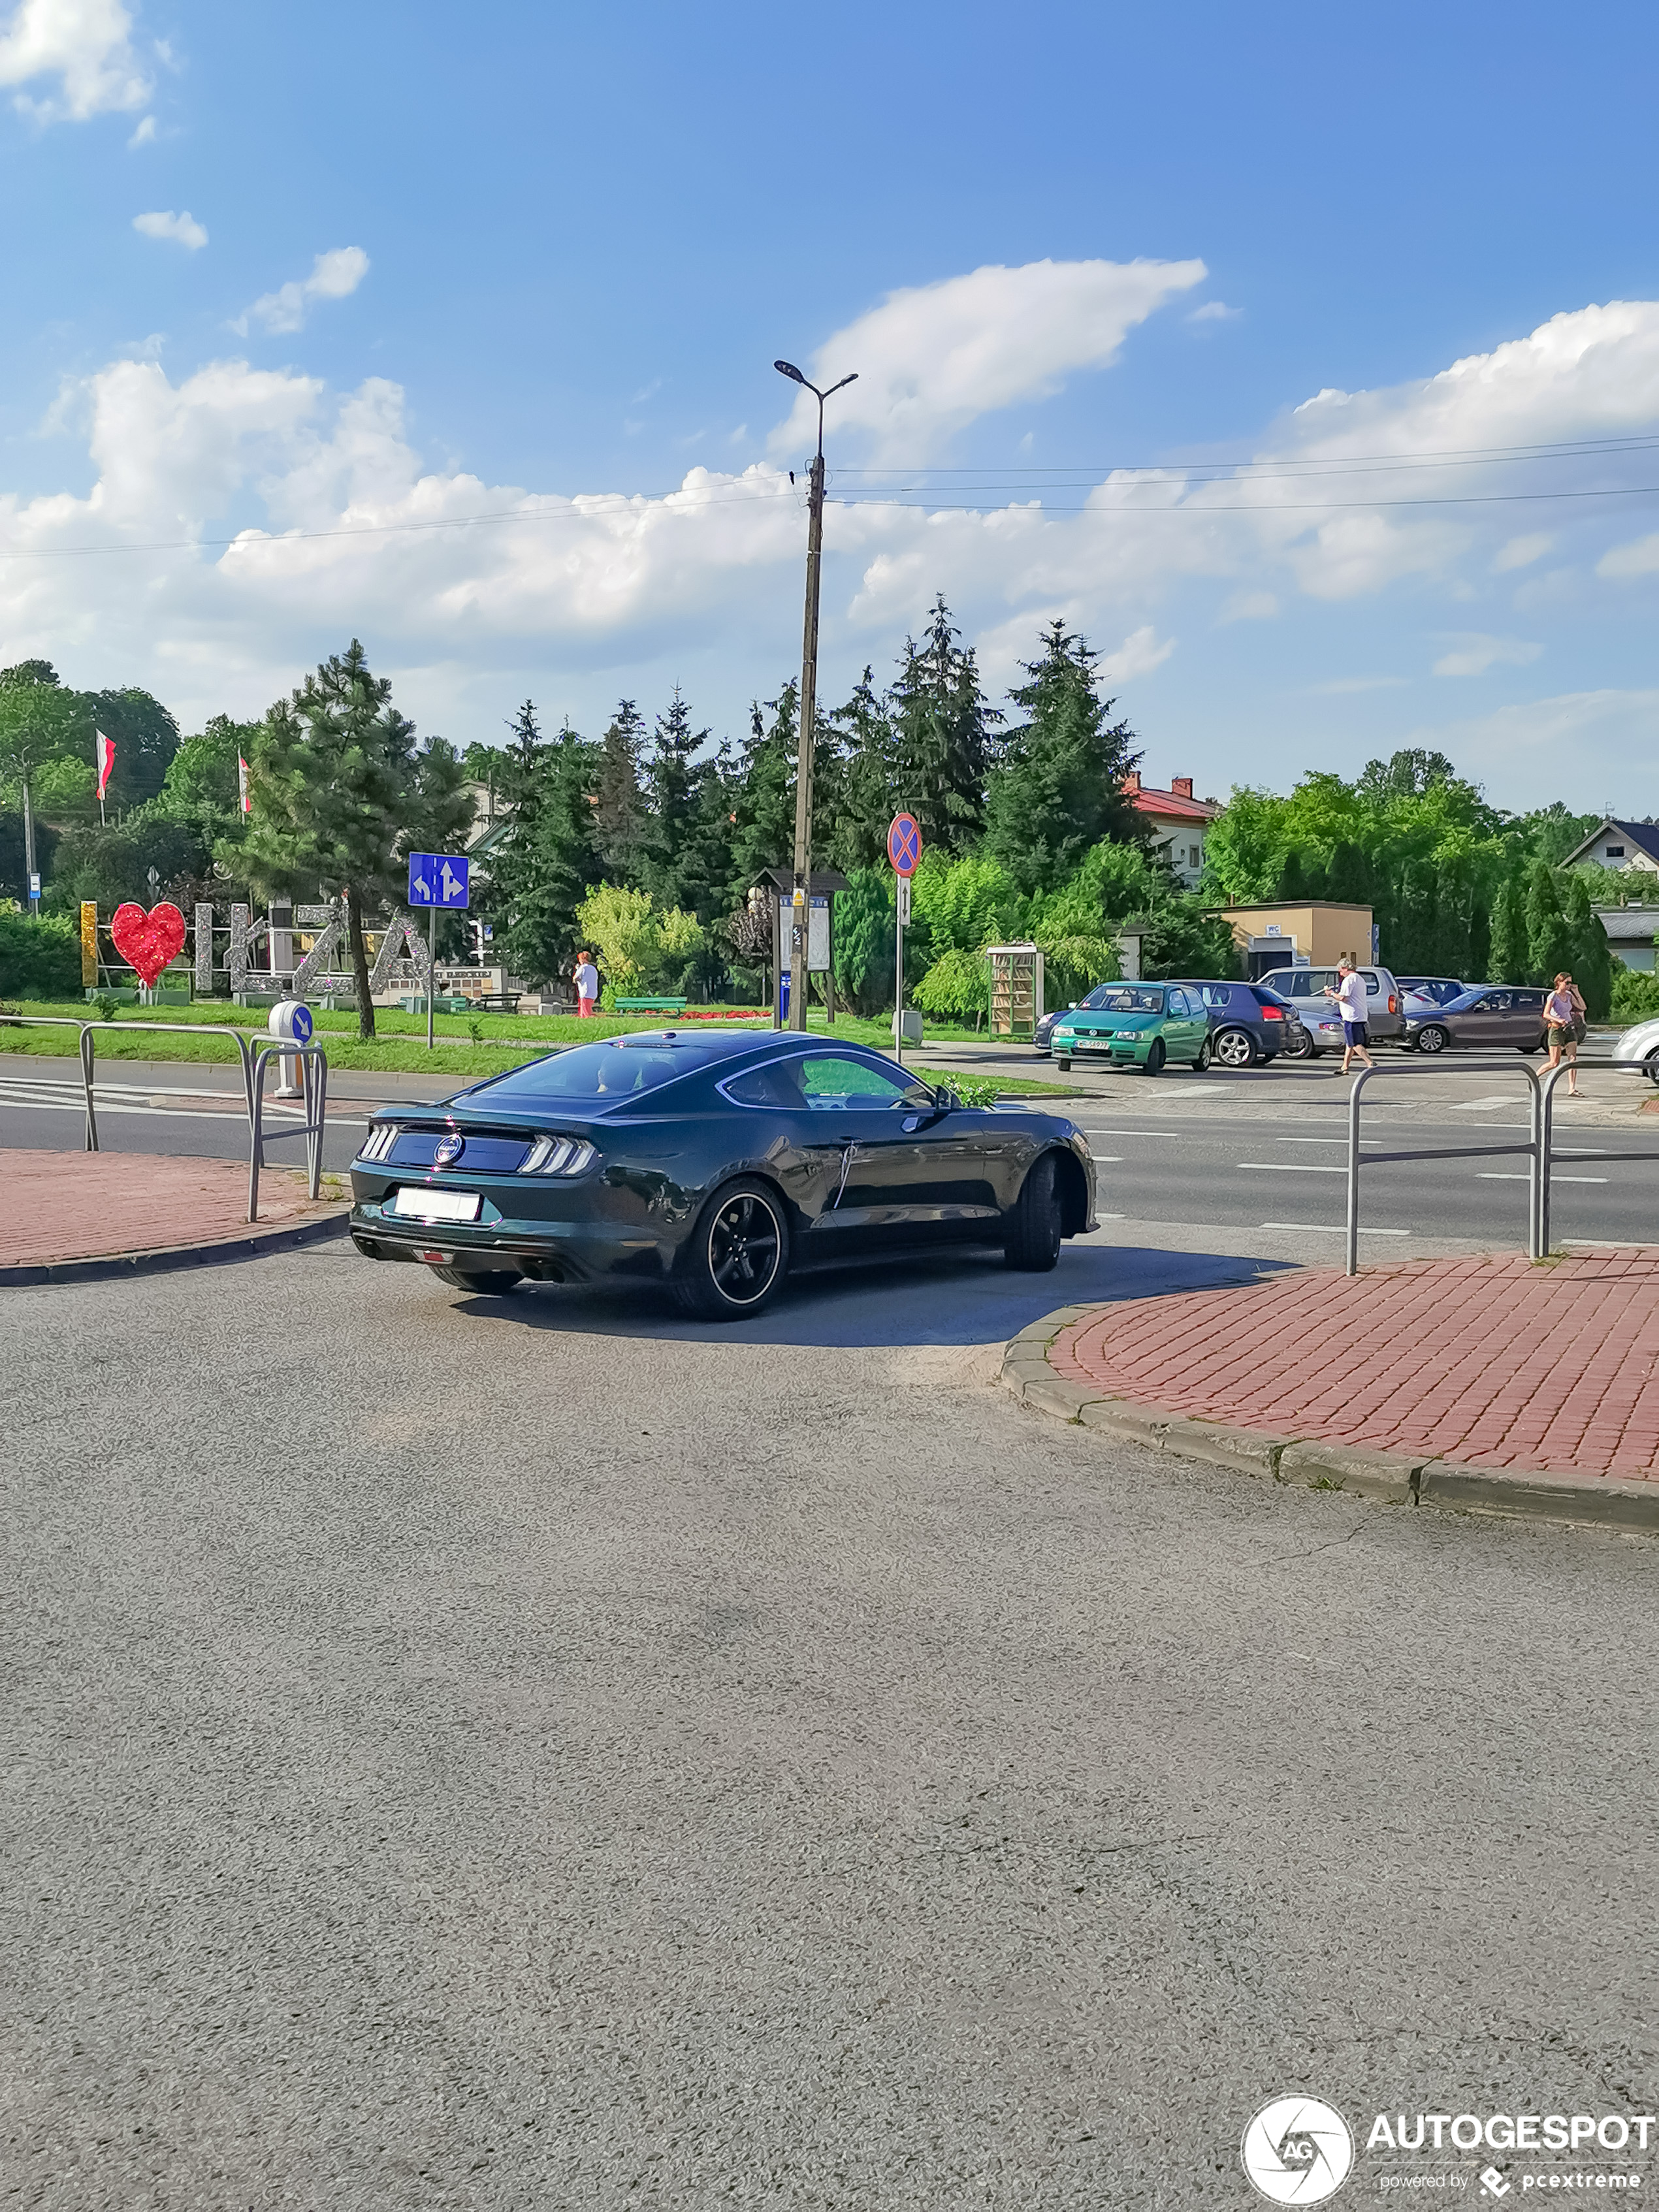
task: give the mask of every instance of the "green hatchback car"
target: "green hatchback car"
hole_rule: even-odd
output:
[[[1182,1061],[1200,1073],[1211,1065],[1210,1024],[1200,991],[1176,985],[1127,983],[1101,995],[1102,1003],[1071,1010],[1053,1029],[1051,1049],[1059,1068],[1068,1070],[1073,1058],[1097,1060],[1112,1065],[1139,1067],[1150,1076],[1158,1073],[1168,1060]]]

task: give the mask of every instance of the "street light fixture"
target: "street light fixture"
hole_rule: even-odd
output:
[[[779,373],[812,393],[817,401],[817,441],[809,480],[809,528],[806,573],[790,943],[790,1028],[803,1032],[806,1027],[809,943],[807,922],[812,823],[812,789],[819,597],[824,486],[823,439],[823,409],[826,399],[857,379],[854,372],[826,390],[819,390],[793,364],[780,359],[773,365]]]

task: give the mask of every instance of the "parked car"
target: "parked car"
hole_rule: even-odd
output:
[[[1407,1000],[1417,999],[1433,1006],[1445,1006],[1475,987],[1460,980],[1448,978],[1401,976],[1396,979],[1401,992]]]
[[[1212,1060],[1224,1068],[1241,1069],[1271,1061],[1286,1048],[1288,1024],[1301,1027],[1293,1016],[1287,1018],[1285,1004],[1270,988],[1240,982],[1210,979],[1174,979],[1189,992],[1200,994],[1209,1018]]]
[[[1168,983],[1121,983],[1105,987],[1101,1006],[1070,1009],[1052,1032],[1052,1051],[1058,1067],[1069,1070],[1073,1057],[1101,1060],[1113,1065],[1139,1066],[1148,1076],[1159,1073],[1168,1060],[1184,1062],[1200,1073],[1210,1066],[1212,1053],[1210,1021],[1199,988]]]
[[[1408,1048],[1433,1055],[1454,1046],[1496,1046],[1510,1044],[1527,1053],[1537,1052],[1544,1042],[1544,993],[1541,989],[1479,986],[1472,987],[1446,1004],[1437,1006],[1425,999],[1408,1003],[1404,1042]]]
[[[1103,994],[1121,986],[1112,981],[1097,985],[1081,1001],[1071,1002],[1064,1008],[1056,1008],[1047,1013],[1035,1025],[1032,1049],[1039,1055],[1050,1054],[1053,1029],[1066,1014],[1080,1009],[1093,1010],[1103,1003]]]
[[[1095,1174],[1087,1138],[1069,1121],[1043,1112],[969,1108],[877,1053],[855,1045],[765,1034],[643,1032],[576,1047],[483,1080],[438,1106],[400,1105],[376,1111],[353,1169],[352,1241],[368,1258],[424,1263],[440,1279],[465,1290],[495,1294],[531,1280],[665,1287],[686,1310],[717,1322],[759,1313],[793,1267],[939,1245],[1000,1245],[1009,1266],[1040,1273],[1054,1266],[1063,1239],[1094,1227]]]
[[[1650,1018],[1622,1031],[1613,1045],[1612,1057],[1615,1064],[1646,1076],[1650,1081],[1659,1085],[1659,1018]]]
[[[1296,1005],[1266,984],[1257,983],[1249,987],[1262,1005],[1265,1018],[1273,1020],[1275,1012],[1284,1024],[1284,1036],[1280,1051],[1285,1058],[1300,1059],[1312,1056],[1314,1049],[1312,1038]]]
[[[1343,1042],[1341,1020],[1334,1002],[1323,996],[1327,986],[1334,990],[1339,979],[1335,967],[1276,969],[1258,980],[1294,1004],[1310,1036],[1313,1054],[1341,1050]],[[1374,963],[1358,969],[1367,993],[1367,1027],[1371,1042],[1399,1039],[1404,1032],[1401,987],[1390,971]]]

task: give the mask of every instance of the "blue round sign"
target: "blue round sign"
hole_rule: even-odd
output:
[[[313,1028],[313,1018],[307,1006],[299,1005],[295,1007],[292,1017],[291,1033],[295,1041],[302,1044],[310,1042]]]

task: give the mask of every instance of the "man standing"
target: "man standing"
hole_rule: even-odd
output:
[[[578,1018],[590,1018],[595,1014],[600,986],[599,976],[588,949],[579,949],[574,978],[578,1001]]]
[[[1346,956],[1339,962],[1337,987],[1325,987],[1324,996],[1334,1000],[1340,1011],[1344,1036],[1344,1052],[1341,1073],[1346,1074],[1355,1056],[1369,1068],[1374,1066],[1368,1051],[1367,995],[1364,979],[1357,973],[1351,956]]]

